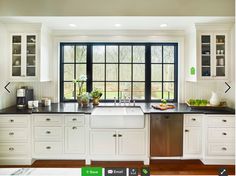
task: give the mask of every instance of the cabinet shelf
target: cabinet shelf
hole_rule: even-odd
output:
[[[202,43],[202,45],[210,45],[210,43]]]

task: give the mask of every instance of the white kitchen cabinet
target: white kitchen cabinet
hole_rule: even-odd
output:
[[[65,153],[76,153],[85,154],[85,127],[71,126],[73,127],[65,127]]]
[[[50,32],[45,26],[41,25],[26,25],[8,24],[6,26],[9,33],[9,77],[11,81],[18,82],[41,81],[50,81],[49,68],[49,64],[51,56],[51,37]]]
[[[201,159],[202,147],[202,115],[195,114],[191,114],[187,115],[185,113],[184,118],[184,128],[183,152],[183,157],[187,159],[190,158],[194,159],[195,158],[199,159],[200,157]]]
[[[117,143],[116,145],[117,139],[117,135],[115,130],[94,130],[90,132],[90,151],[91,155],[101,155],[105,156],[110,155],[116,155],[117,149]]]

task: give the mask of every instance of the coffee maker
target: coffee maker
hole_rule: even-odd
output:
[[[17,93],[16,97],[17,107],[19,109],[23,109],[27,107],[28,103],[28,101],[32,101],[33,99],[33,89],[23,88],[19,88],[21,89],[17,89]]]

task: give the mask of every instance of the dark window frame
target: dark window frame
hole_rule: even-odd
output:
[[[69,100],[64,99],[64,82],[69,82],[64,80],[64,61],[63,57],[64,55],[64,51],[63,47],[68,46],[75,45],[73,46],[82,45],[87,45],[87,60],[86,64],[87,76],[88,77],[86,86],[88,92],[92,91],[92,86],[93,88],[92,82],[113,82],[111,81],[93,81],[93,63],[92,59],[93,55],[93,46],[102,45],[107,45],[111,46],[112,45],[121,46],[139,46],[137,45],[145,46],[145,63],[136,63],[145,65],[145,81],[133,81],[133,76],[131,81],[119,81],[119,70],[118,73],[118,81],[113,81],[118,83],[118,98],[119,96],[119,82],[131,82],[131,93],[133,96],[133,82],[143,82],[145,85],[144,100],[134,100],[137,102],[159,102],[161,101],[156,99],[154,100],[151,99],[151,82],[162,82],[162,96],[163,94],[163,88],[164,82],[170,82],[174,83],[174,99],[167,101],[170,102],[178,102],[178,43],[168,42],[162,43],[164,42],[157,42],[153,43],[147,42],[61,42],[60,45],[60,102],[76,102],[76,99]],[[151,68],[152,64],[158,64],[151,62],[151,46],[174,46],[174,81],[163,81],[163,68],[162,71],[162,81],[151,81]],[[132,55],[132,61],[129,63],[123,63],[117,62],[119,68],[119,64],[131,64],[132,66],[131,74],[133,75],[133,63],[133,57]],[[104,102],[111,102],[114,100],[101,100]],[[162,61],[161,65],[167,64]],[[106,67],[106,62],[103,63]],[[118,49],[118,55],[120,53]],[[107,64],[112,64],[111,62]],[[162,54],[163,55],[163,51]]]

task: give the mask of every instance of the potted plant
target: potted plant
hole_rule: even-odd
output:
[[[99,101],[102,95],[102,92],[98,89],[94,89],[90,94],[93,99],[93,105],[95,105],[95,106],[99,104]]]
[[[73,81],[73,82],[78,84],[78,89],[79,87],[78,91],[77,98],[78,105],[81,106],[81,97],[83,94],[83,93],[85,90],[84,84],[87,80],[87,76],[85,75],[80,75],[79,79]]]
[[[85,93],[80,96],[80,100],[82,105],[82,107],[87,107],[89,103],[90,98],[90,94],[87,92]]]

